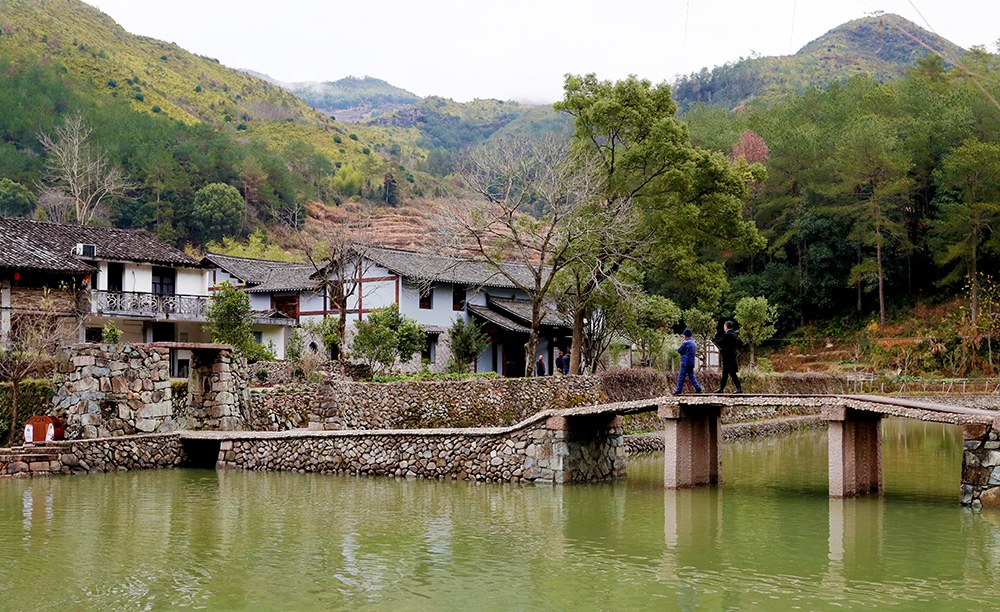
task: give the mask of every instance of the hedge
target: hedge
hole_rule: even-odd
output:
[[[20,382],[20,405],[18,422],[14,431],[22,431],[28,418],[35,416],[49,414],[52,405],[51,401],[56,389],[51,380],[45,379],[31,379]],[[12,386],[10,382],[0,383],[0,444],[5,443],[10,427],[10,422],[12,411]],[[21,438],[15,436],[15,441],[19,443]]]

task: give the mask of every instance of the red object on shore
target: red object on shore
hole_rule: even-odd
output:
[[[49,416],[34,416],[27,419],[25,430],[25,442],[43,442],[53,440],[62,440],[64,437],[64,425],[60,418]]]

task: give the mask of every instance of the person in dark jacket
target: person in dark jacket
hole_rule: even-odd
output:
[[[537,359],[535,364],[535,368],[536,376],[546,376],[546,368],[544,360],[542,355],[539,355]]]
[[[685,378],[689,379],[696,393],[701,393],[702,389],[694,374],[694,369],[696,361],[696,344],[692,337],[692,333],[690,329],[685,329],[683,333],[684,339],[677,351],[681,355],[679,373],[675,395],[680,395],[683,391],[683,387]]]
[[[728,380],[731,377],[736,388],[734,393],[743,393],[738,374],[737,349],[741,343],[733,328],[733,321],[726,321],[724,325],[725,332],[717,344],[720,350],[720,355],[722,367],[722,375],[720,387],[715,393],[724,393]]]

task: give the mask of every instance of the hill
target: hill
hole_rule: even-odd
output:
[[[674,96],[680,111],[684,112],[694,104],[701,103],[732,109],[751,100],[772,101],[789,94],[799,94],[811,87],[823,87],[834,82],[843,82],[853,76],[866,75],[880,81],[886,81],[899,76],[930,52],[924,45],[940,50],[947,49],[960,56],[963,49],[897,15],[885,14],[851,21],[835,28],[804,46],[795,55],[745,58],[710,70],[704,67],[700,72],[679,78],[674,87]]]
[[[420,101],[419,96],[381,80],[367,76],[360,78],[350,76],[336,81],[282,83],[281,85],[310,106],[343,122],[352,123],[359,123],[380,115],[386,114]]]

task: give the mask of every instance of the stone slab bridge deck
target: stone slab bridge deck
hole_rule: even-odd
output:
[[[769,406],[815,408],[828,422],[829,450],[829,496],[843,497],[882,492],[882,457],[878,426],[883,417],[899,417],[962,426],[964,443],[961,500],[966,506],[1000,505],[1000,412],[895,398],[853,395],[707,395],[667,396],[644,400],[544,411],[510,427],[449,429],[305,431],[271,432],[181,432],[181,437],[191,449],[206,444],[207,458],[217,457],[216,467],[226,469],[280,470],[521,482],[582,482],[624,478],[626,463],[622,424],[622,416],[655,411],[663,422],[665,487],[674,488],[714,485],[722,482],[719,446],[722,414],[748,407]]]

